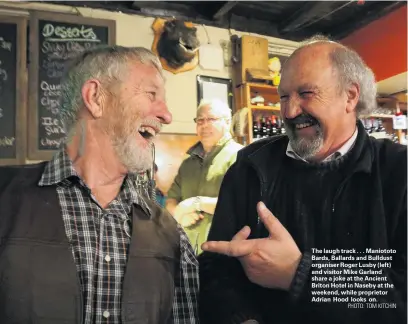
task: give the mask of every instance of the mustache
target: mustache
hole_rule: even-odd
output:
[[[298,124],[311,123],[315,124],[319,124],[318,120],[312,116],[307,114],[303,114],[299,115],[294,118],[288,119],[289,118],[284,118],[284,123],[287,125],[294,126]]]
[[[156,130],[156,131],[158,134],[161,130],[163,126],[163,124],[159,121],[156,119],[146,119],[142,121],[140,125],[145,126],[149,126]]]

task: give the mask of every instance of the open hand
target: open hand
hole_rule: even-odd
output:
[[[200,213],[196,212],[190,212],[192,213],[183,214],[179,215],[176,217],[175,218],[180,225],[184,227],[189,227],[196,224],[197,223],[203,219],[204,219],[204,215]]]
[[[257,239],[247,239],[250,233],[250,229],[247,225],[239,231],[230,241],[210,241],[203,244],[202,247],[203,251],[215,252],[229,256],[238,258],[249,280],[254,283],[267,288],[276,288],[288,290],[293,278],[302,255],[294,240],[286,229],[272,213],[266,207],[262,201],[257,204],[257,211],[261,219],[269,233],[269,237]]]
[[[175,209],[174,213],[174,217],[176,217],[176,218],[184,214],[187,214],[198,211],[196,209],[196,207],[195,202],[197,198],[195,197],[191,197],[180,202]]]

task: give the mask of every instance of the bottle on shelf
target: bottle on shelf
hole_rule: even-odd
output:
[[[253,137],[254,139],[258,139],[260,135],[260,128],[258,126],[258,121],[255,117],[253,120]]]
[[[268,136],[268,134],[266,122],[266,118],[263,116],[262,115],[261,122],[261,138],[264,138]]]
[[[370,133],[375,133],[378,127],[378,119],[371,118],[370,121],[371,119],[371,128]]]
[[[286,134],[286,132],[283,120],[280,119],[281,123],[280,128],[280,134]]]
[[[270,118],[266,117],[265,120],[265,132],[264,137],[268,137],[270,136],[271,128],[271,123]]]
[[[277,121],[277,117],[273,115],[271,118],[271,131],[270,135],[273,136],[278,134],[278,128]]]
[[[367,133],[371,136],[377,138],[388,138],[394,141],[395,139],[393,135],[395,134],[388,134],[383,124],[383,120],[380,118],[366,118],[361,120]]]
[[[362,119],[362,122],[367,133],[370,134],[371,132],[371,120],[369,119]]]
[[[262,116],[258,115],[254,115],[253,135],[253,141],[261,139],[264,136],[262,135],[263,133]]]

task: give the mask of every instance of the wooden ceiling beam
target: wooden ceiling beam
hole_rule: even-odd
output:
[[[296,31],[303,26],[303,25],[320,16],[329,6],[328,2],[322,1],[310,1],[306,2],[296,11],[290,17],[279,24],[278,30],[280,34],[285,34]]]
[[[225,1],[221,6],[214,14],[213,17],[214,20],[219,20],[229,12],[230,12],[232,8],[236,6],[238,3],[238,1]]]

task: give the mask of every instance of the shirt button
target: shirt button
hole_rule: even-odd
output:
[[[108,318],[109,318],[110,314],[110,312],[108,311],[104,311],[103,313],[103,317]]]
[[[105,261],[108,262],[112,261],[111,260],[111,257],[108,255],[105,256]]]

